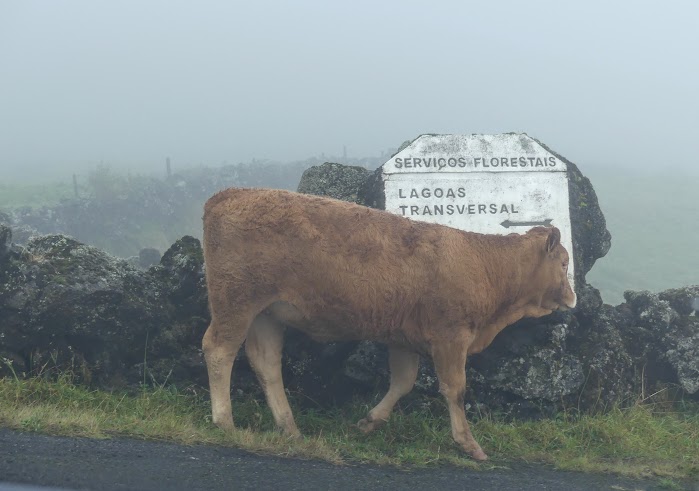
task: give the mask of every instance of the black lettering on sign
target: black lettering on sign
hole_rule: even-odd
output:
[[[456,188],[443,188],[439,187],[433,188],[426,187],[422,188],[409,188],[411,189],[398,188],[398,199],[421,199],[436,198],[440,199],[445,198],[466,198],[466,189],[462,187]]]
[[[556,158],[552,156],[544,157],[528,157],[524,156],[514,157],[495,156],[491,157],[473,157],[472,159],[474,168],[515,168],[519,167],[523,168],[530,167],[554,167],[558,164]],[[468,158],[462,157],[457,158],[449,158],[447,162],[449,167],[466,167]],[[439,168],[442,169],[444,167],[440,162]]]
[[[455,204],[439,205],[435,204],[427,205],[399,205],[402,215],[406,217],[408,208],[410,208],[410,216],[416,216],[451,215],[458,214],[462,215],[489,214],[518,214],[519,211],[514,204],[502,204],[491,203],[487,204],[481,203],[472,203],[470,204]]]
[[[416,157],[408,157],[404,158],[398,157],[394,159],[394,164],[396,168],[432,168],[440,170],[447,168],[447,167],[454,168],[458,167],[463,168],[468,165],[468,159],[465,157],[430,157],[426,158]],[[473,158],[475,167],[484,162],[484,158]]]

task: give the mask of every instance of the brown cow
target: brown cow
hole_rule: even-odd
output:
[[[431,356],[449,409],[453,439],[476,460],[488,459],[473,437],[464,413],[465,365],[468,354],[481,352],[503,328],[524,317],[537,317],[575,306],[576,297],[567,280],[568,253],[560,243],[559,229],[537,227],[522,235],[483,235],[411,220],[383,211],[336,200],[278,190],[228,189],[210,198],[205,207],[203,244],[212,321],[202,341],[210,382],[213,422],[223,429],[233,429],[230,393],[232,368],[237,351],[246,338],[246,352],[262,386],[277,425],[289,435],[299,435],[282,383],[281,360],[284,325],[294,326],[318,340],[370,340],[388,344],[391,376],[389,392],[357,425],[367,433],[386,421],[397,401],[414,387],[420,354]]]

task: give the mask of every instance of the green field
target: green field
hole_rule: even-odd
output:
[[[612,237],[612,247],[607,256],[598,261],[587,277],[588,282],[600,289],[606,302],[616,304],[623,301],[624,290],[643,290],[660,291],[670,288],[699,284],[699,255],[696,250],[699,243],[699,175],[662,175],[636,174],[632,172],[589,170],[583,169],[595,188]]]

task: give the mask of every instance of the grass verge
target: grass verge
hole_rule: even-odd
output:
[[[179,393],[174,389],[148,389],[135,394],[105,392],[74,385],[67,376],[52,382],[41,379],[0,379],[0,426],[57,435],[103,438],[118,436],[193,444],[230,445],[260,453],[321,459],[338,464],[356,462],[390,465],[424,466],[444,463],[482,469],[518,461],[548,463],[560,469],[616,473],[632,477],[655,477],[668,480],[699,479],[699,407],[687,403],[669,409],[667,405],[638,405],[624,409],[614,409],[603,415],[574,417],[563,414],[557,418],[531,422],[505,422],[493,417],[483,417],[473,424],[474,435],[491,457],[491,463],[480,466],[463,456],[452,442],[446,411],[437,414],[426,409],[397,412],[384,427],[369,435],[362,435],[352,425],[367,412],[367,405],[355,404],[333,411],[297,410],[297,423],[306,437],[299,441],[289,439],[273,431],[273,422],[267,407],[251,398],[233,401],[238,430],[226,435],[211,424],[208,401],[200,395]]]

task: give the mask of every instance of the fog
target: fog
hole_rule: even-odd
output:
[[[200,2],[162,1],[48,1],[0,2],[0,176],[3,180],[60,178],[102,163],[121,169],[142,172],[161,170],[168,155],[175,166],[215,165],[260,159],[287,161],[322,155],[376,156],[422,133],[467,133],[528,132],[585,169],[589,167],[697,172],[699,114],[697,49],[699,7],[693,2],[470,2],[358,1],[341,3],[316,1]]]

